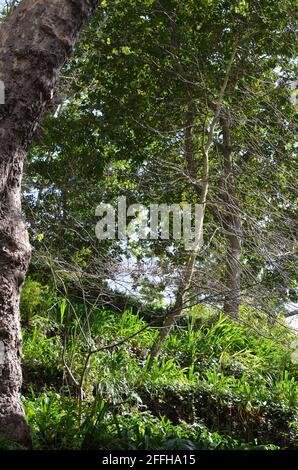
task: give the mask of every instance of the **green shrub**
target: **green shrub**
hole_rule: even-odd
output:
[[[91,308],[86,322],[86,311],[82,305],[71,305],[64,300],[51,309],[51,316],[33,316],[31,324],[33,330],[24,332],[24,348],[23,352],[25,405],[30,425],[33,430],[35,446],[39,448],[169,449],[206,448],[210,449],[297,448],[297,366],[291,363],[289,344],[292,337],[285,328],[265,325],[263,335],[258,335],[261,327],[256,319],[256,327],[250,328],[244,323],[235,323],[224,316],[208,315],[204,308],[202,316],[197,309],[195,316],[186,317],[170,334],[163,345],[160,358],[149,367],[148,352],[156,337],[156,329],[150,328],[142,318],[131,311],[126,311],[122,314]],[[63,356],[77,382],[82,382],[82,400],[62,369],[62,350]],[[95,352],[88,356],[91,347]]]

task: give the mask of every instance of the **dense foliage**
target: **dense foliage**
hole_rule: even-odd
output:
[[[242,307],[239,324],[230,320],[218,312],[205,306],[195,307],[184,316],[163,345],[161,357],[149,369],[147,355],[157,332],[139,315],[128,310],[122,313],[96,307],[89,310],[82,304],[69,304],[65,299],[53,298],[53,293],[30,279],[24,291],[23,302],[23,313],[30,309],[30,325],[24,332],[23,367],[24,373],[23,400],[33,437],[34,447],[38,449],[270,449],[297,448],[297,368],[291,360],[293,333],[289,333],[281,317],[272,325],[249,308]]]
[[[296,105],[297,43],[294,5],[291,0],[104,0],[83,33],[72,58],[64,67],[51,109],[35,134],[34,145],[27,160],[23,188],[24,209],[33,247],[33,260],[22,292],[21,309],[23,333],[23,401],[35,449],[298,449],[297,333],[288,327],[285,318],[291,301],[297,303],[297,141]],[[96,240],[95,233],[95,207],[102,201],[116,205],[118,196],[126,196],[128,204],[178,204],[182,210],[187,203],[203,205],[204,243],[200,250],[187,251],[181,240],[161,239]],[[152,351],[168,321],[169,329],[153,358]],[[19,2],[7,2],[1,19]],[[0,440],[0,448],[17,448],[15,444]]]

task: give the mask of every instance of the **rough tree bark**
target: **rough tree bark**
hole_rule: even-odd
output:
[[[21,338],[19,314],[19,301],[21,289],[30,260],[31,249],[26,228],[21,211],[21,182],[24,160],[31,143],[36,128],[53,95],[55,84],[61,68],[72,50],[80,30],[98,4],[100,0],[23,0],[0,27],[0,80],[5,84],[5,104],[0,106],[0,341],[2,358],[0,362],[0,432],[5,438],[30,446],[30,437],[20,401],[21,373],[20,359],[21,351]]]

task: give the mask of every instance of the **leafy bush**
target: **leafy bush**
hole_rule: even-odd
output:
[[[194,449],[207,449],[297,448],[297,371],[290,359],[289,343],[292,338],[287,330],[265,325],[263,335],[259,335],[260,326],[256,323],[252,329],[245,324],[236,323],[223,316],[208,315],[205,308],[201,317],[197,311],[195,316],[185,317],[166,339],[159,358],[150,365],[148,352],[156,336],[156,330],[149,327],[141,317],[128,310],[121,314],[104,309],[92,309],[86,323],[83,306],[78,305],[73,319],[68,302],[62,301],[52,312],[51,318],[36,316],[32,322],[33,330],[24,332],[23,364],[25,373],[24,401],[36,448]],[[77,384],[81,384],[81,392],[70,380],[63,364],[62,356]]]

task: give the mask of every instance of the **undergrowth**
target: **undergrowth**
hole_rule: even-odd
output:
[[[30,312],[30,323],[24,330],[23,365],[24,374],[23,401],[36,449],[272,449],[297,448],[297,366],[291,362],[291,344],[294,338],[279,318],[274,326],[256,315],[252,309],[242,308],[239,322],[232,321],[207,307],[195,308],[183,317],[164,343],[159,359],[150,368],[148,353],[157,333],[156,328],[151,327],[138,315],[128,310],[121,314],[105,309],[91,308],[87,315],[83,305],[71,305],[63,300],[43,312],[40,307]]]

